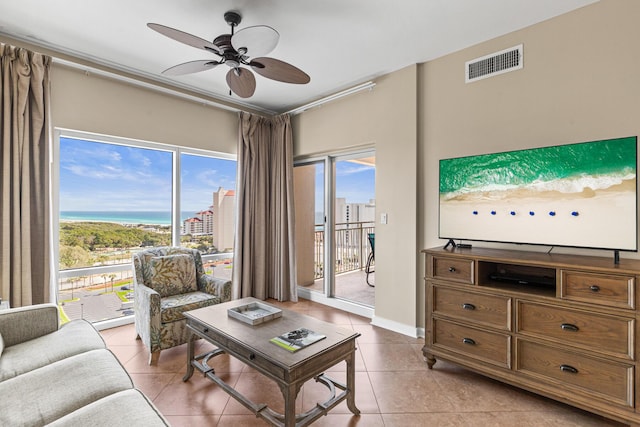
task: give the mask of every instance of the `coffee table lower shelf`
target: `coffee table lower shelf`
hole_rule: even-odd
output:
[[[196,369],[202,373],[248,409],[253,412],[256,416],[264,419],[276,426],[285,426],[285,415],[274,411],[265,404],[256,404],[244,396],[215,374],[215,368],[208,366],[208,361],[214,357],[225,353],[224,350],[218,349],[196,356],[191,362],[191,367]],[[323,373],[313,378],[328,388],[330,393],[330,398],[326,401],[322,403],[317,403],[315,407],[306,412],[300,414],[296,414],[295,421],[295,426],[300,427],[307,426],[317,419],[327,414],[330,410],[348,397],[349,391],[346,385],[333,379]],[[193,369],[189,369],[182,381],[186,381],[193,375]],[[352,411],[355,415],[359,415],[360,411],[356,408]],[[341,390],[340,394],[336,395],[336,389]]]

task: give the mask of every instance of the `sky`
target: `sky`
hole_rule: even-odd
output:
[[[60,211],[170,211],[172,188],[172,152],[60,137]],[[235,189],[236,173],[236,164],[234,160],[221,159],[185,154],[181,156],[181,211],[196,212],[208,208],[212,203],[212,193],[220,188]],[[375,198],[375,168],[349,161],[337,161],[336,166],[336,196],[345,198],[349,203],[366,203]],[[323,206],[324,167],[317,167],[316,194],[317,206]]]
[[[360,164],[344,160],[336,162],[336,197],[340,198],[344,198],[350,203],[369,203],[370,199],[375,199],[375,167]]]
[[[172,177],[172,153],[156,150],[73,139],[61,137],[60,142],[60,211],[171,211]],[[236,171],[236,161],[230,160],[182,154],[181,163],[182,174],[181,210],[195,212],[208,208],[212,203],[212,193],[222,187],[226,189],[235,189]]]
[[[345,198],[348,203],[369,203],[371,199],[375,199],[375,167],[360,164],[345,160],[335,162],[336,176],[335,180],[336,190],[336,197],[341,198]],[[316,212],[324,205],[324,163],[315,163],[316,179],[316,192],[315,196]]]

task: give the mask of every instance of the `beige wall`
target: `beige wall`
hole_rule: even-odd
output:
[[[416,197],[417,85],[417,66],[412,66],[377,79],[374,90],[361,92],[329,103],[294,117],[293,124],[295,147],[294,155],[298,157],[375,146],[376,162],[376,211],[378,220],[376,226],[376,252],[375,323],[395,329],[415,329],[417,308],[416,299]],[[388,213],[388,225],[379,224],[380,213]]]
[[[421,106],[419,114],[420,153],[419,200],[419,245],[423,247],[439,246],[445,242],[438,240],[438,160],[442,158],[628,136],[640,135],[640,85],[637,78],[640,65],[640,27],[637,22],[640,12],[640,2],[633,0],[603,0],[590,6],[424,64],[419,67],[419,95]],[[520,44],[524,44],[524,69],[468,84],[464,84],[464,65],[465,61]],[[555,248],[555,252],[584,253],[614,257],[611,252]],[[637,254],[622,254],[623,257],[637,257]],[[517,247],[524,250],[539,249],[534,247]],[[421,264],[418,276],[423,274],[424,268]]]
[[[82,131],[184,146],[235,154],[237,143],[237,113],[120,82],[113,79],[71,68],[55,63],[52,72],[52,126]]]

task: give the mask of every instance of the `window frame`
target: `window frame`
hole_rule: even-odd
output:
[[[49,221],[51,225],[50,234],[52,245],[50,257],[51,279],[50,285],[51,297],[51,302],[58,304],[58,284],[61,278],[71,277],[88,273],[99,274],[125,270],[132,267],[126,264],[91,267],[87,267],[76,269],[59,270],[60,184],[60,138],[68,138],[110,144],[162,151],[172,153],[172,189],[171,204],[172,216],[171,221],[172,245],[180,247],[181,215],[181,154],[187,154],[220,159],[237,161],[237,155],[214,151],[129,138],[56,127],[53,133],[51,144],[49,192],[50,196],[50,204]],[[133,315],[128,322],[123,322],[120,318],[115,320],[120,322],[101,322],[93,325],[100,328],[118,326],[116,324],[131,323]],[[216,254],[212,255],[203,255],[203,260],[222,258],[229,258],[232,254]]]

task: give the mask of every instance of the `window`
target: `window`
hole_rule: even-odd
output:
[[[198,249],[203,255],[207,272],[230,278],[233,247],[233,217],[235,198],[236,161],[229,155],[179,147],[69,131],[57,131],[55,155],[57,159],[53,182],[58,189],[54,212],[54,235],[60,243],[54,256],[59,265],[56,290],[63,320],[81,318],[94,322],[100,322],[130,317],[133,313],[131,255],[147,247],[167,245],[180,245]]]

